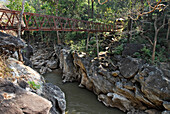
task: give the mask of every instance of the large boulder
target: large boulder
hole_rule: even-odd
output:
[[[52,60],[47,62],[47,67],[51,68],[49,69],[54,69],[58,68],[58,64],[57,60]]]
[[[151,66],[148,65],[144,66],[143,70],[138,73],[135,77],[135,80],[139,82],[141,86],[141,91],[144,93],[145,97],[159,108],[162,108],[163,101],[169,101],[170,99],[170,80],[169,80],[166,78],[161,70],[154,66]]]
[[[0,112],[4,114],[15,114],[13,113],[21,114],[25,113],[32,114],[39,114],[37,113],[45,114],[49,114],[50,108],[52,107],[51,102],[31,92],[25,91],[27,90],[22,89],[18,86],[17,86],[10,82],[3,79],[0,79],[0,97],[1,95],[0,102]]]
[[[125,112],[128,110],[134,109],[133,108],[131,102],[132,101],[130,101],[126,98],[123,96],[119,95],[115,93],[108,93],[107,95],[101,94],[98,96],[98,100],[102,102],[107,106],[114,107],[116,107]]]
[[[52,109],[51,107],[50,112],[53,114],[58,113],[64,113],[66,108],[66,104],[65,97],[64,93],[61,90],[61,89],[54,85],[50,84],[48,84],[44,83],[43,77],[37,72],[33,70],[33,69],[28,66],[25,66],[22,62],[15,60],[17,59],[12,58],[8,58],[6,63],[12,71],[13,77],[10,77],[7,79],[15,82],[12,82],[20,86],[21,88],[29,90],[34,92],[42,96],[52,102]],[[24,96],[24,98],[29,100],[30,99],[26,97],[28,96]],[[9,90],[12,91],[14,90]],[[8,88],[7,86],[6,88]]]
[[[71,50],[62,49],[60,54],[59,57],[60,63],[59,61],[60,65],[59,65],[62,70],[63,70],[63,74],[62,79],[63,77],[63,82],[72,81],[70,82],[78,80],[75,78],[77,77],[76,68],[74,65],[73,61],[73,57],[70,51]]]
[[[66,106],[65,94],[62,92],[60,88],[55,85],[48,83],[47,83],[43,85],[42,93],[41,95],[45,98],[52,102],[52,106],[53,105],[50,111],[52,114],[61,114],[59,113],[65,114]],[[59,107],[58,109],[55,107]]]
[[[15,53],[13,52],[24,47],[25,43],[24,44],[23,40],[13,36],[6,34],[2,32],[0,32],[0,53]]]
[[[142,65],[140,60],[134,58],[128,57],[123,59],[120,61],[120,65],[119,69],[120,67],[120,72],[123,76],[123,77],[127,78],[131,78],[135,76],[138,72],[138,71]]]

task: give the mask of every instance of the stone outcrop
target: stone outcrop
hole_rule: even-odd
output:
[[[15,85],[12,83],[3,79],[0,79],[0,97],[1,95],[0,102],[0,112],[4,114],[15,114],[13,113],[21,114],[25,113],[36,114],[40,113],[43,114],[48,114],[52,106],[51,102],[31,92],[27,91],[26,90],[19,87],[20,86]]]
[[[58,68],[59,68],[59,62],[58,58],[59,58],[54,51],[54,49],[49,47],[50,48],[46,48],[46,47],[43,43],[39,43],[35,45],[34,48],[34,52],[35,52],[31,58],[30,60],[31,60],[33,67],[34,68],[39,69],[39,72],[42,74],[49,72],[53,72],[51,71],[54,70]]]
[[[43,86],[42,92],[41,96],[42,96],[52,102],[53,106],[54,107],[52,107],[50,112],[53,114],[58,114],[60,113],[65,114],[66,106],[65,94],[62,92],[60,88],[55,85],[47,83],[46,82]],[[57,111],[56,107],[60,107],[59,108]]]
[[[16,37],[6,34],[2,32],[0,32],[0,54],[5,53],[13,54],[13,53],[19,49],[23,48],[25,44],[24,43],[22,40]]]
[[[65,94],[61,91],[61,89],[54,85],[46,83],[44,83],[43,77],[37,72],[28,66],[26,66],[21,62],[13,58],[8,58],[7,60],[7,64],[12,71],[13,77],[9,77],[8,80],[10,80],[15,84],[21,87],[22,88],[38,94],[39,95],[49,100],[52,104],[52,108],[50,108],[50,112],[56,114],[64,113],[66,108]],[[32,86],[31,84],[30,86],[31,82],[35,83]],[[40,87],[36,87],[37,84]],[[16,100],[20,100],[19,98]],[[30,99],[28,98],[27,98],[28,100]],[[43,114],[48,114],[46,113],[45,113]],[[29,113],[31,113],[30,111]]]
[[[130,57],[130,56],[125,57],[113,56],[108,56],[107,53],[103,53],[99,54],[99,58],[95,58],[93,59],[89,58],[84,54],[79,53],[71,52],[67,49],[60,49],[55,51],[58,55],[60,63],[60,68],[64,71],[63,80],[64,82],[71,81],[80,81],[80,87],[84,87],[94,92],[98,96],[98,100],[102,102],[107,106],[116,107],[125,112],[133,113],[144,113],[155,112],[150,109],[162,110],[169,110],[170,92],[170,82],[168,73],[170,69],[164,66],[164,71],[157,67],[147,64],[143,61],[139,59]]]
[[[66,105],[65,96],[64,94],[58,87],[51,84],[46,84],[42,76],[37,72],[28,66],[26,66],[21,62],[11,57],[14,52],[18,51],[25,46],[25,44],[23,40],[13,36],[0,32],[0,57],[2,53],[3,54],[7,54],[11,56],[4,56],[0,58],[0,63],[3,63],[4,67],[3,69],[0,68],[0,113],[7,114],[21,114],[25,113],[30,114],[51,114],[49,113],[56,114],[65,113]],[[51,61],[47,61],[48,65],[51,69],[55,69],[58,64],[55,59],[55,53],[52,53],[52,55],[45,56],[48,58],[46,59],[51,58]],[[29,59],[30,57],[33,53],[33,49],[31,46],[27,45],[24,50],[23,56],[24,55]],[[4,72],[2,73],[1,74],[2,70],[6,70],[9,72],[2,71]],[[5,76],[3,75],[6,74]]]

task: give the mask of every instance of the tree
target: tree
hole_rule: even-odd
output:
[[[152,59],[153,64],[155,60],[155,55],[157,42],[157,37],[160,30],[160,29],[164,27],[167,23],[166,24],[164,23],[159,27],[158,28],[157,23],[160,19],[161,18],[157,19],[157,17],[154,22],[155,33],[153,46]]]
[[[18,38],[21,38],[21,26],[22,20],[22,16],[24,12],[24,7],[25,9],[24,5],[26,0],[23,0],[22,3],[22,10],[20,14],[18,28]],[[18,51],[19,61],[23,61],[23,57],[22,56],[20,48]]]
[[[22,10],[20,14],[18,28],[18,38],[21,38],[21,28],[22,18],[24,11],[25,6],[24,8],[25,2],[27,0],[23,0],[22,3]]]

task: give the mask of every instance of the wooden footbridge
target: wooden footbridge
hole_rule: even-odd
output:
[[[98,32],[112,32],[113,30],[113,25],[106,24],[93,22],[91,21],[87,21],[75,19],[66,18],[62,17],[48,15],[44,15],[33,13],[24,12],[23,15],[23,19],[22,30],[29,31],[79,31]],[[18,30],[18,26],[20,11],[9,10],[7,9],[1,9],[0,7],[0,30]]]

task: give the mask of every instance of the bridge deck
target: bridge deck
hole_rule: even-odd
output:
[[[113,25],[104,24],[100,23],[96,23],[96,22],[80,20],[67,18],[61,17],[56,16],[44,15],[33,13],[24,12],[23,17],[22,30],[29,31],[80,31],[99,32],[112,32],[113,30]],[[1,9],[0,7],[0,30],[17,30],[19,19],[20,11],[9,10],[7,9]]]

